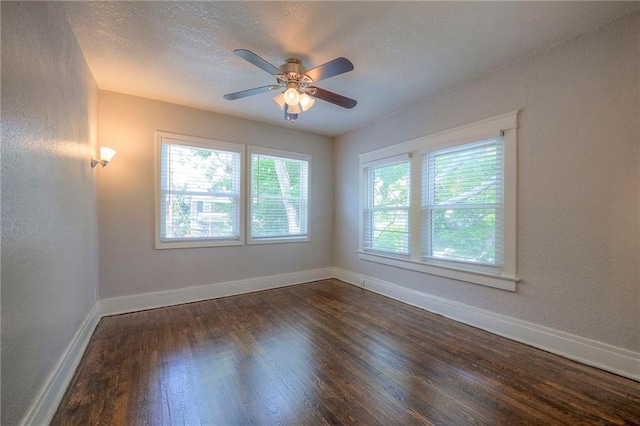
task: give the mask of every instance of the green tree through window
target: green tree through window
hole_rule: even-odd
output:
[[[258,153],[252,153],[251,158],[251,237],[255,239],[268,238],[302,237],[307,235],[307,209],[308,161]]]
[[[239,234],[240,200],[240,153],[174,143],[162,143],[161,202],[161,238],[166,240],[193,239],[229,239],[237,238]],[[207,210],[197,208],[207,202]]]
[[[500,265],[502,244],[496,237],[500,232],[502,209],[502,139],[493,139],[450,149],[431,152],[423,156],[423,210],[425,226],[423,232],[425,256],[443,259],[467,261],[496,265]]]
[[[405,161],[365,168],[366,192],[364,215],[365,230],[364,243],[366,248],[376,250],[407,254],[409,249],[409,218],[410,196],[410,161]]]

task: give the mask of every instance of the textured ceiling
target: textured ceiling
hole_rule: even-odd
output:
[[[426,98],[471,80],[600,26],[620,16],[640,9],[640,2],[204,2],[72,2],[63,3],[69,21],[100,89],[146,97],[332,136],[355,129],[407,108]],[[239,48],[249,49],[278,67],[289,57],[299,58],[308,69],[340,56],[349,58],[355,66],[354,71],[319,82],[317,86],[357,99],[358,105],[349,111],[320,100],[293,124],[286,123],[269,93],[232,101],[223,100],[223,94],[274,83],[272,76],[234,55],[232,51]]]

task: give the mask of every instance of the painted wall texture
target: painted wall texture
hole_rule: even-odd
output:
[[[99,97],[99,141],[117,150],[115,160],[101,173],[99,181],[100,285],[101,298],[115,297],[301,271],[332,266],[333,199],[333,143],[331,138],[143,98],[101,91]],[[224,247],[172,249],[154,250],[155,204],[155,133],[158,130],[312,155],[310,186],[310,242]]]
[[[91,153],[95,150],[97,133],[97,88],[59,3],[2,2],[1,6],[2,178],[1,340],[2,354],[1,383],[2,424],[14,425],[19,423],[54,370],[75,333],[93,306],[98,283],[97,183],[94,170],[90,166]]]
[[[335,150],[335,216],[334,265],[409,288],[635,351],[640,350],[640,260],[639,244],[640,144],[640,14],[635,14],[561,45],[530,59],[432,99],[411,109],[337,138]],[[358,230],[358,154],[517,109],[520,110],[518,137],[518,275],[522,278],[517,293],[513,293],[362,261],[357,258]]]

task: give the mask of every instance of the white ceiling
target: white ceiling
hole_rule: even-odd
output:
[[[331,136],[345,133],[407,108],[429,97],[469,81],[598,27],[618,17],[640,9],[640,2],[289,2],[83,2],[69,1],[64,7],[73,30],[100,89],[146,97]],[[358,100],[358,105],[350,111],[320,100],[293,124],[287,123],[268,93],[232,101],[223,100],[223,94],[275,83],[275,79],[269,74],[234,55],[232,51],[239,48],[249,49],[278,67],[288,57],[297,57],[309,69],[340,56],[349,58],[355,66],[354,71],[317,82],[318,86]]]

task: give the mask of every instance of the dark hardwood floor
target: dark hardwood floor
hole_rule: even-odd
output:
[[[483,424],[491,425],[560,424],[640,424],[640,384],[456,322],[332,279],[308,284],[154,310],[102,318],[52,423],[56,425],[276,425],[362,424],[367,425],[439,424],[448,425]]]

